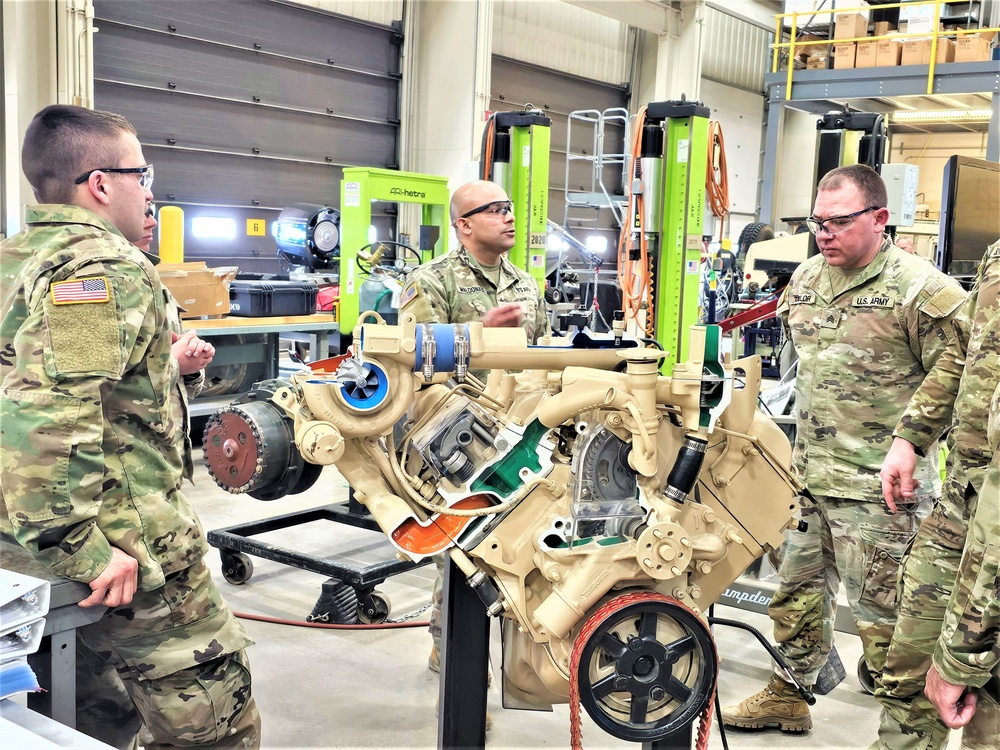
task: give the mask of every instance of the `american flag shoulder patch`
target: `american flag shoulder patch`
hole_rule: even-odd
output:
[[[77,279],[54,283],[50,286],[52,300],[55,305],[93,303],[104,303],[110,300],[107,277],[91,277],[93,278]]]
[[[411,301],[420,295],[420,290],[418,282],[413,282],[411,286],[404,290],[400,298],[399,307],[401,309],[407,305]]]

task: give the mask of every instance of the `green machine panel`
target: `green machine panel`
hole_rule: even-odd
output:
[[[359,290],[364,277],[356,262],[358,251],[368,244],[368,233],[371,222],[371,203],[375,201],[422,204],[422,225],[438,228],[437,238],[432,247],[420,249],[422,263],[441,254],[447,249],[449,226],[448,208],[450,199],[447,177],[436,176],[374,168],[345,168],[341,188],[340,317],[339,324],[341,332],[348,334],[353,330],[359,315]]]

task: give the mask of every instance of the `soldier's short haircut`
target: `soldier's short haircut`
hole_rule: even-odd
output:
[[[134,127],[121,115],[69,105],[51,105],[37,113],[27,128],[22,148],[22,169],[39,203],[72,203],[77,186],[73,181],[85,172],[102,167],[117,167],[126,155],[121,136],[126,133],[136,134]]]
[[[820,181],[816,191],[837,190],[843,187],[845,183],[853,184],[859,191],[863,200],[865,208],[872,207],[885,208],[888,200],[885,183],[879,174],[869,166],[861,164],[856,164],[836,168],[827,173]]]

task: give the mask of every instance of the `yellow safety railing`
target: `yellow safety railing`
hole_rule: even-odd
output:
[[[956,37],[984,32],[999,32],[1000,27],[949,30],[940,32],[941,6],[949,4],[943,0],[926,0],[922,2],[909,2],[852,8],[843,8],[776,14],[775,42],[770,45],[772,49],[772,73],[778,72],[781,49],[788,49],[788,60],[785,99],[790,101],[792,93],[792,80],[796,55],[796,50],[807,47],[864,41],[891,40],[904,40],[908,38],[931,38],[931,43],[926,94],[933,94],[933,82],[936,64],[938,41],[939,37]],[[934,5],[934,15],[930,32],[900,33],[894,32],[889,36],[855,37],[851,38],[797,41],[799,17],[806,16],[813,18],[819,16],[830,16],[831,28],[834,15],[849,13],[859,13],[869,11],[875,8],[879,10],[904,7],[911,8],[926,5]],[[783,23],[784,18],[791,18],[789,34],[791,41],[782,43]]]

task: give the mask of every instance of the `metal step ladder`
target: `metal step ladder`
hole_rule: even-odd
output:
[[[602,212],[610,210],[619,229],[626,219],[628,198],[617,191],[627,184],[626,173],[628,155],[626,146],[629,123],[628,110],[619,107],[603,110],[579,110],[569,113],[567,126],[566,165],[563,227],[569,230],[600,227]],[[572,166],[580,162],[587,163],[589,178],[584,178],[582,186],[579,175],[571,177]],[[609,131],[613,127],[621,128],[621,138]]]

